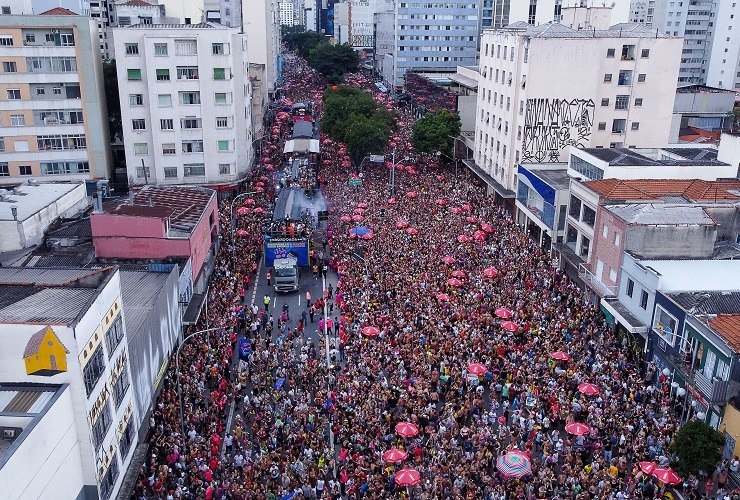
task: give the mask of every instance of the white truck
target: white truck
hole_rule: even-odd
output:
[[[274,290],[277,292],[297,291],[299,287],[299,270],[297,264],[297,258],[289,254],[288,257],[284,258],[275,259],[273,264],[274,270]]]

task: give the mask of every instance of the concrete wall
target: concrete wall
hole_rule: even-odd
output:
[[[475,124],[477,99],[477,95],[462,96],[458,96],[458,110],[461,120],[461,131],[465,131],[474,132],[475,128]]]
[[[84,485],[80,446],[73,416],[73,403],[68,385],[47,412],[36,424],[0,470],[0,488],[3,498],[21,500],[54,499],[73,499],[78,497]]]
[[[734,134],[722,133],[718,153],[718,160],[732,165],[735,170],[733,177],[737,177],[740,172],[740,134]]]
[[[735,100],[735,94],[732,92],[703,92],[677,92],[675,97],[674,106],[674,113],[706,113],[719,114],[723,115],[732,111]]]
[[[624,252],[623,256],[622,273],[620,280],[618,299],[639,321],[646,325],[651,325],[655,298],[655,291],[659,283],[659,279],[655,272],[638,265],[638,261],[629,254]],[[641,293],[644,289],[648,295],[648,299],[646,308],[640,307]],[[628,278],[635,283],[633,291],[632,298],[627,295]]]
[[[713,226],[674,226],[630,225],[628,229],[625,244],[625,250],[637,252],[644,258],[691,258],[695,259],[710,258],[712,254],[717,234],[717,228]]]
[[[726,241],[735,242],[740,232],[740,206],[715,206],[710,204],[704,206],[705,212],[718,224],[717,231],[717,241]]]

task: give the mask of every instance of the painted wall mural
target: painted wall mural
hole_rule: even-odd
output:
[[[526,105],[525,123],[523,132],[522,161],[527,162],[556,162],[565,161],[561,157],[564,148],[570,145],[580,148],[586,147],[590,139],[595,107],[593,100],[589,99],[543,99],[528,99]]]

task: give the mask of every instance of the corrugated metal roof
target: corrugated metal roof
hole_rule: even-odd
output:
[[[169,273],[142,272],[132,271],[121,271],[120,273],[123,308],[125,310],[126,328],[130,335],[134,335],[142,325],[149,313],[155,306],[157,297],[165,285],[169,276]]]
[[[0,413],[9,413],[38,414],[43,412],[49,402],[55,394],[57,390],[31,390],[9,389],[0,389]]]
[[[740,292],[686,292],[680,293],[668,294],[668,297],[681,307],[688,311],[693,309],[692,314],[740,314]]]
[[[705,225],[712,226],[717,224],[714,221],[705,211],[702,207],[689,205],[657,204],[634,203],[625,205],[613,205],[605,206],[608,210],[626,222],[633,224],[656,225],[662,224],[677,225]]]
[[[83,288],[45,288],[34,294],[7,306],[0,311],[0,322],[15,323],[15,322],[37,324],[68,324],[75,320],[80,313],[85,309],[98,293],[97,289]]]
[[[93,275],[99,273],[105,269],[82,269],[84,268],[72,269],[38,268],[22,268],[0,268],[0,285],[26,285],[49,286],[61,286]]]
[[[72,237],[83,238],[91,238],[92,234],[90,220],[88,216],[86,218],[66,223],[65,223],[58,228],[50,231],[47,233],[47,237],[54,238],[68,238]]]

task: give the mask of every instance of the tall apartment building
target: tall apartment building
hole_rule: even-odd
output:
[[[204,8],[205,10],[205,21],[215,22],[229,27],[233,27],[237,28],[242,26],[242,6],[243,0],[205,0]]]
[[[374,17],[377,13],[393,11],[395,3],[391,0],[369,0],[365,1],[351,1],[334,4],[334,35],[335,39],[344,41],[354,48],[363,49],[375,47],[374,32]]]
[[[714,29],[714,35],[709,63],[706,72],[706,81],[707,85],[728,89],[740,89],[740,0],[717,0],[717,14]]]
[[[468,66],[477,64],[479,0],[452,0],[445,3],[432,3],[401,1],[395,3],[394,16],[378,14],[375,21],[376,39],[390,41],[388,44],[376,44],[376,63],[385,81],[396,87],[403,86],[406,72],[415,70],[430,71],[437,70],[454,72],[457,66]]]
[[[101,62],[97,43],[98,35],[94,20],[79,15],[9,15],[0,17],[0,131],[0,184],[17,183],[31,177],[59,180],[84,180],[108,178],[111,171],[111,160]],[[60,9],[52,9],[52,14]]]
[[[295,7],[293,2],[283,1],[279,1],[279,8],[280,24],[286,26],[292,26],[300,24],[301,22],[300,18],[296,20],[295,11]]]
[[[682,41],[636,24],[614,25],[605,29],[575,30],[556,23],[534,27],[524,23],[515,23],[504,29],[483,31],[474,146],[474,162],[504,190],[516,191],[516,166],[520,163],[555,163],[565,161],[566,147],[662,147],[668,142],[675,92],[665,92],[665,83],[677,78]]]
[[[236,29],[212,23],[202,23],[193,25],[174,24],[164,25],[137,25],[113,29],[115,45],[125,149],[130,184],[228,184],[236,181],[245,175],[252,162],[251,87],[248,77],[247,37]]]
[[[247,34],[249,42],[249,54],[250,62],[255,64],[264,65],[264,73],[259,80],[264,90],[265,102],[264,107],[266,108],[268,99],[274,96],[280,76],[279,72],[280,64],[280,20],[278,0],[259,0],[249,6],[249,14],[244,16],[243,32]]]
[[[611,18],[613,23],[627,22],[630,5],[630,0],[614,0],[608,3],[601,0],[482,0],[481,7],[481,28],[501,28],[515,22],[525,22],[534,26],[551,22],[562,22],[562,9],[568,7],[611,8]]]

